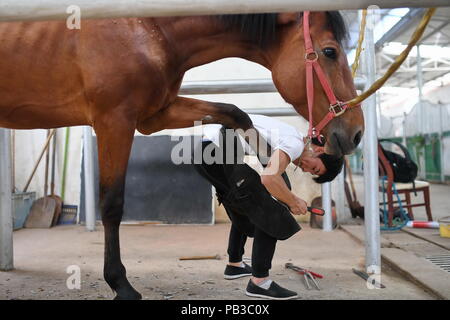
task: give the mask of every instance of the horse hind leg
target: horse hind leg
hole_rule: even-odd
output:
[[[97,135],[100,173],[100,203],[102,220],[104,228],[105,240],[104,263],[104,278],[113,291],[117,294],[115,299],[141,299],[142,297],[131,285],[126,277],[126,270],[121,261],[120,252],[119,229],[123,214],[125,180],[127,167],[132,145],[135,125],[130,123],[123,122],[124,117],[117,117],[115,121],[111,121],[114,116],[109,115],[108,121],[96,120],[94,127]],[[110,123],[114,123],[113,127]]]

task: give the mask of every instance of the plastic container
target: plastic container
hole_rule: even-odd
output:
[[[28,192],[24,193],[20,192],[21,193],[12,193],[13,219],[13,229],[16,230],[23,228],[25,222],[29,214],[32,205],[35,200],[36,196],[36,192]]]
[[[444,217],[438,220],[439,224],[439,228],[440,234],[441,237],[450,238],[450,216],[446,216],[448,217]]]

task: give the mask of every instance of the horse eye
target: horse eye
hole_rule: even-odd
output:
[[[323,49],[323,54],[328,58],[335,60],[337,57],[337,53],[336,49],[330,47],[328,48]]]

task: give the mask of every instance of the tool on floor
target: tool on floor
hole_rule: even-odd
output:
[[[55,179],[56,163],[56,159],[57,137],[57,131],[55,131],[55,132],[52,139],[53,139],[52,144],[52,158],[51,179],[50,188],[51,192],[50,197],[54,199],[56,203],[55,211],[52,223],[52,227],[58,223],[62,210],[63,202],[61,197],[55,194]]]
[[[352,170],[347,156],[346,155],[344,165],[344,177],[347,178],[347,174],[350,181],[350,187],[346,178],[344,181],[344,189],[349,207],[351,212],[352,218],[360,217],[362,220],[364,217],[364,207],[359,202],[357,198],[356,191],[353,179]],[[351,186],[351,192],[350,190]]]
[[[180,257],[179,260],[220,260],[221,258],[219,254],[217,254],[213,256],[196,256],[184,257]]]
[[[363,279],[367,281],[369,279],[369,275],[365,272],[357,270],[353,268],[352,267],[353,273],[354,273]],[[378,288],[387,288],[384,285],[378,282],[374,279],[371,279],[373,285]]]
[[[56,131],[52,130],[53,131],[47,130],[47,139],[38,161],[34,168],[31,176],[30,177],[24,190],[24,192],[26,191],[36,170],[43,155],[46,153],[45,169],[44,184],[44,197],[39,198],[33,203],[28,216],[24,224],[25,228],[51,228],[54,221],[55,213],[57,210],[58,203],[55,199],[47,194],[48,188],[49,157],[49,144],[51,139],[54,135]]]
[[[308,290],[312,290],[312,286],[310,284],[309,280],[311,280],[317,290],[321,290],[316,278],[318,278],[322,279],[324,277],[321,275],[313,272],[303,268],[296,266],[291,263],[285,263],[285,268],[293,270],[298,273],[302,275],[303,275],[305,283],[306,286]]]

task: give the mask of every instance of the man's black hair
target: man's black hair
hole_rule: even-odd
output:
[[[344,159],[343,157],[338,157],[333,155],[329,155],[324,153],[318,156],[322,161],[326,169],[326,173],[316,178],[314,178],[314,181],[321,184],[323,183],[332,181],[341,171],[343,167]]]

